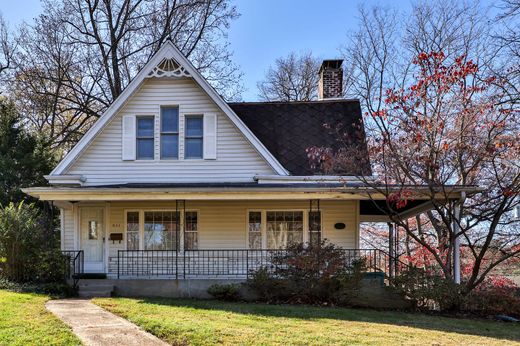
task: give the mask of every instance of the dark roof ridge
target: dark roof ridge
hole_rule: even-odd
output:
[[[300,101],[255,101],[233,102],[226,102],[230,105],[247,105],[252,104],[256,105],[267,104],[311,104],[334,103],[343,103],[360,102],[360,99],[326,99],[322,100]]]

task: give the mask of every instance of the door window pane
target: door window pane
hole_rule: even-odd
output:
[[[290,244],[299,243],[303,242],[303,212],[299,211],[271,211],[267,213],[267,240],[269,249],[281,249],[285,248]]]
[[[88,222],[89,227],[88,236],[89,240],[97,240],[98,238],[98,233],[97,222],[98,221],[92,220]]]

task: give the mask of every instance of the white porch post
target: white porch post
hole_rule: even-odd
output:
[[[391,222],[388,223],[389,239],[389,276],[392,277],[394,276],[394,263],[395,265],[394,259],[395,255],[394,250],[395,250],[394,237],[394,226]]]
[[[458,235],[460,229],[459,225],[460,219],[460,206],[459,202],[456,202],[454,209],[453,231],[453,239],[454,237],[453,246],[453,264],[454,282],[459,285],[461,281],[460,272],[460,238]]]

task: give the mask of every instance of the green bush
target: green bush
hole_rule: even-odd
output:
[[[410,267],[401,271],[392,281],[395,288],[413,303],[416,309],[421,309],[447,311],[459,310],[463,301],[463,295],[461,291],[461,286],[456,284],[451,280],[439,275],[430,274],[426,273],[422,268]]]
[[[286,251],[275,252],[272,259],[273,270],[262,268],[252,274],[251,278],[247,281],[247,286],[255,292],[259,300],[278,303],[296,303],[349,305],[359,286],[366,268],[363,260],[349,262],[345,255],[344,250],[323,240],[320,244],[308,245],[301,243],[289,245]]]
[[[218,284],[214,284],[208,288],[207,292],[217,300],[230,301],[237,301],[240,299],[240,295],[238,286],[234,284],[224,284],[222,285]]]
[[[282,295],[286,292],[284,289],[282,280],[276,279],[270,274],[267,268],[263,267],[252,273],[246,284],[246,287],[252,290],[257,296],[258,300],[266,302],[274,302],[282,300]]]

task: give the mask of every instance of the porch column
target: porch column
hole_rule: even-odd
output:
[[[460,219],[460,202],[456,202],[454,208],[454,218],[452,227],[453,231],[453,266],[454,282],[459,285],[461,281],[460,272],[460,236],[458,236],[460,229],[459,225]]]
[[[394,237],[394,225],[390,222],[386,225],[388,225],[389,237],[389,276],[392,277],[394,276],[394,269],[395,271],[394,264],[395,264],[394,259],[395,255],[394,250],[395,250]]]

